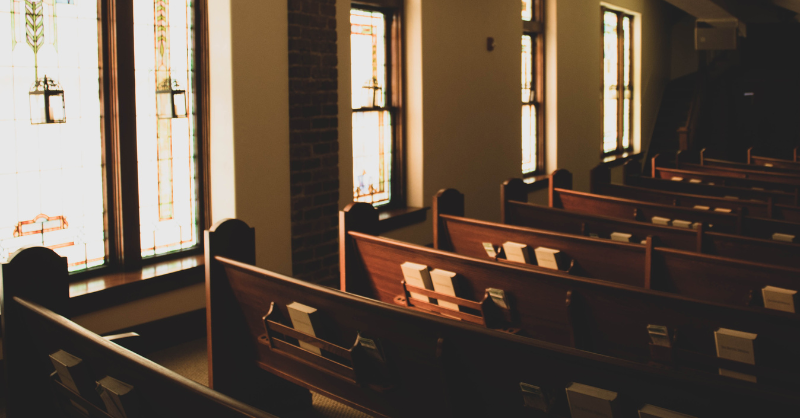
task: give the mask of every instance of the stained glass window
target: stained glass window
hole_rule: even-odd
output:
[[[70,271],[76,271],[105,264],[107,259],[103,185],[102,132],[100,89],[98,2],[90,0],[6,0],[0,3],[0,262],[5,262],[11,253],[22,247],[40,245],[48,247],[67,258]],[[46,84],[64,95],[39,95],[37,86],[41,87]]]
[[[195,85],[193,7],[191,0],[138,0],[134,3],[134,35],[136,88],[139,194],[139,210],[142,257],[148,257],[196,246],[198,242],[198,215],[196,125],[194,90]]]
[[[530,21],[533,20],[534,15],[533,10],[533,4],[534,0],[522,0],[522,20],[526,21]]]
[[[603,153],[628,150],[631,146],[632,85],[631,74],[632,65],[631,58],[632,51],[631,32],[632,17],[623,13],[604,9],[603,16],[603,72],[604,94],[604,128]]]
[[[534,37],[530,35],[522,35],[522,70],[521,74],[522,78],[522,172],[525,174],[537,171],[538,166],[537,123],[536,95],[535,88],[534,68],[535,56],[534,52],[535,46],[534,41]]]
[[[387,203],[392,199],[391,190],[394,135],[392,110],[390,106],[390,91],[388,87],[387,24],[387,17],[383,12],[369,10],[351,9],[351,61],[353,125],[353,192],[355,201],[372,203],[378,205]]]

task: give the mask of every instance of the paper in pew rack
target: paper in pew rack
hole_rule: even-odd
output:
[[[702,180],[698,179],[690,179],[689,182],[692,183],[696,184],[701,183],[702,183]]]
[[[675,176],[671,178],[672,181],[676,181],[680,182],[684,180],[683,177],[679,177]]]
[[[612,232],[610,236],[610,237],[612,241],[623,242],[631,242],[632,234],[623,233],[617,232]]]
[[[671,225],[671,219],[665,218],[663,217],[655,216],[651,218],[651,222],[654,224],[658,225],[669,226]]]
[[[510,304],[505,294],[504,290],[500,289],[492,288],[487,289],[487,290],[492,301],[499,307],[505,309],[510,309]]]
[[[710,210],[710,207],[708,206],[700,205],[696,205],[695,204],[694,209],[703,210]]]
[[[780,233],[774,233],[772,236],[772,240],[784,242],[794,242],[795,236],[795,235],[786,234]]]
[[[439,269],[435,269],[430,272],[430,274],[434,290],[438,293],[449,296],[457,297],[457,285],[456,281],[457,277],[457,273]],[[446,308],[458,311],[461,308],[457,304],[440,300],[437,300],[439,305]]]
[[[483,242],[482,244],[484,249],[489,257],[494,258],[496,258],[498,254],[497,253],[495,248],[493,244],[488,242]]]
[[[535,252],[538,266],[545,268],[557,270],[565,270],[568,264],[566,255],[560,250],[543,247],[536,247]]]
[[[761,290],[765,308],[783,311],[793,313],[795,313],[795,299],[797,294],[796,290],[787,289],[770,286],[766,286]]]
[[[672,226],[682,228],[693,228],[693,222],[682,220],[677,220],[677,219],[672,221]]]
[[[714,333],[716,343],[717,357],[748,364],[755,365],[755,342],[757,334],[723,328],[721,328]]]
[[[294,302],[286,306],[294,329],[304,334],[317,337],[316,329],[321,329],[320,323],[320,315],[317,309],[297,302]],[[300,347],[306,350],[314,353],[318,355],[323,355],[320,348],[303,341],[299,341]]]
[[[618,393],[599,388],[572,382],[566,389],[569,404],[572,418],[614,418],[617,407]]]

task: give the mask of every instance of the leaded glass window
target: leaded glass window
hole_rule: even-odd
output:
[[[102,107],[100,97],[99,31],[97,1],[33,0],[7,0],[0,3],[0,262],[5,262],[11,253],[22,247],[37,245],[48,247],[67,258],[70,271],[75,271],[105,264],[107,259],[102,141]],[[60,90],[61,94],[44,94],[45,84],[50,93]]]
[[[391,23],[390,17],[387,12],[357,8],[353,8],[350,15],[351,25],[351,69],[353,122],[353,185],[354,201],[371,203],[377,205],[388,204],[392,198],[392,182],[395,135],[395,114],[392,104],[389,72],[391,68],[388,29]]]
[[[527,175],[539,174],[543,168],[541,132],[542,118],[541,119],[543,80],[543,56],[540,52],[543,44],[543,25],[541,20],[543,13],[543,5],[542,1],[522,0],[522,18],[524,22],[524,30],[521,40],[522,51],[521,58],[521,96],[522,109],[521,113],[522,127],[522,174]]]
[[[138,1],[134,2],[134,23],[139,193],[139,210],[142,256],[147,257],[196,246],[198,242],[198,198],[196,180],[196,122],[194,102],[194,47],[193,8],[191,0],[164,0]]]
[[[604,125],[603,150],[604,154],[624,152],[630,150],[632,146],[632,101],[633,97],[632,80],[632,16],[624,13],[603,8],[603,69]]]

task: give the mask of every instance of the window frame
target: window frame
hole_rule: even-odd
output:
[[[102,160],[104,164],[103,183],[107,259],[103,266],[77,271],[70,274],[70,283],[112,273],[136,271],[145,266],[186,257],[202,254],[204,243],[203,230],[211,227],[209,167],[208,149],[210,144],[208,111],[209,107],[208,30],[207,0],[194,0],[194,46],[195,89],[194,100],[196,131],[196,190],[198,202],[197,246],[144,259],[141,254],[141,245],[139,213],[138,161],[134,55],[134,39],[133,2],[120,0],[98,0],[99,72],[100,81]]]
[[[537,155],[536,170],[522,174],[523,178],[527,178],[546,174],[546,157],[545,153],[546,149],[545,138],[545,121],[544,117],[545,113],[545,84],[544,80],[545,76],[545,46],[544,13],[545,11],[544,0],[533,0],[532,20],[528,21],[523,20],[523,36],[527,35],[531,37],[532,45],[537,49],[533,55],[534,64],[531,69],[534,71],[533,78],[536,93],[534,101],[530,103],[522,103],[522,107],[533,103],[537,113],[536,123],[537,135],[536,141]]]
[[[387,84],[385,93],[387,106],[380,108],[369,108],[353,109],[350,103],[352,113],[379,110],[389,110],[392,123],[392,161],[391,165],[392,175],[390,185],[391,196],[389,201],[376,207],[381,211],[387,211],[406,207],[406,200],[405,143],[404,139],[405,123],[403,108],[405,97],[404,81],[405,77],[405,50],[403,46],[403,13],[402,2],[390,0],[377,0],[351,3],[350,10],[356,9],[383,13],[386,18],[386,58],[387,62],[386,71]],[[352,183],[354,178],[350,177],[347,181]]]
[[[601,98],[605,92],[603,53],[604,53],[604,21],[606,12],[614,13],[618,16],[617,37],[617,52],[618,56],[617,81],[617,93],[618,97],[617,104],[617,146],[615,150],[604,152],[605,125],[605,103],[602,107],[603,121],[603,133],[601,137],[601,159],[633,153],[634,149],[634,96],[636,87],[634,83],[634,64],[635,38],[633,32],[635,28],[634,21],[635,15],[602,5],[600,15],[601,75]],[[630,84],[631,104],[629,114],[630,127],[629,132],[630,137],[627,148],[623,147],[624,117],[624,93],[625,89],[624,80],[624,55],[625,51],[623,26],[622,22],[624,16],[630,19],[630,73]]]

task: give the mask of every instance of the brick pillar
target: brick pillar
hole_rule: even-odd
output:
[[[338,282],[338,202],[339,198],[338,139],[337,42],[335,0],[288,0],[289,8],[290,154],[290,167],[293,276],[300,279],[334,285]]]

